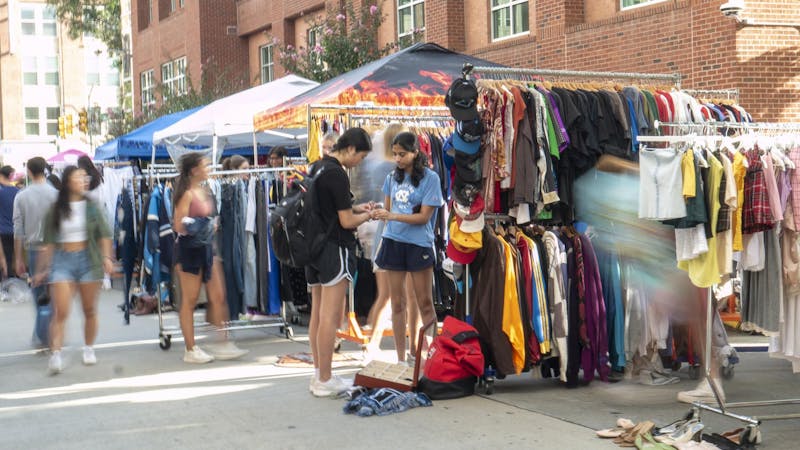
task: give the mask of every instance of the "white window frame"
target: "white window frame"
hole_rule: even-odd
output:
[[[23,84],[29,86],[58,86],[60,81],[57,56],[53,55],[23,55],[22,60]],[[32,73],[36,75],[36,83],[29,83],[25,82],[25,75]],[[48,69],[48,59],[51,59],[55,61],[55,69]],[[51,75],[55,73],[55,83],[48,83],[48,75]],[[35,67],[34,71],[27,70],[29,62],[32,61]]]
[[[45,113],[44,116],[44,128],[46,136],[56,136],[58,133],[58,118],[60,114],[60,108],[57,106],[45,106],[41,108],[43,108]],[[49,109],[55,109],[55,117],[51,119],[47,114]],[[48,128],[50,125],[54,125],[54,133],[52,134],[48,133]]]
[[[643,0],[642,3],[637,4],[628,6],[624,6],[625,0],[620,0],[619,4],[620,6],[620,11],[625,11],[652,5],[652,4],[665,2],[667,0]]]
[[[58,120],[60,113],[60,107],[53,105],[27,105],[23,107],[23,118],[25,130],[24,133],[26,137],[57,136],[58,134]],[[28,125],[36,125],[37,133],[29,133],[28,129]],[[36,112],[36,118],[28,118],[28,108]],[[55,116],[52,118],[48,117],[48,113],[50,109],[55,110]],[[52,126],[53,130],[52,134],[48,132],[48,128]]]
[[[35,36],[38,34],[37,25],[37,10],[36,5],[27,4],[20,7],[20,27],[22,35],[29,36]],[[33,25],[33,33],[26,33],[24,29],[24,25]],[[26,18],[22,15],[28,11],[33,12],[33,18]]]
[[[54,11],[51,6],[44,4],[25,4],[20,9],[20,29],[23,36],[36,36],[53,37],[57,36],[57,21]],[[33,33],[25,33],[22,25],[28,25],[33,27]],[[24,18],[23,13],[27,11],[33,12],[33,18]],[[48,26],[53,30],[49,33],[45,33],[45,27]],[[53,16],[49,18],[45,17],[48,10]]]
[[[23,110],[24,130],[25,136],[41,136],[41,126],[40,121],[41,115],[39,106],[24,106]],[[28,118],[28,110],[33,110],[36,114],[36,118]],[[36,125],[36,133],[29,132],[28,127],[30,125]]]
[[[140,73],[140,77],[141,105],[142,111],[146,111],[151,106],[155,105],[155,94],[154,73],[154,69],[150,69]]]
[[[417,30],[424,30],[426,29],[424,13],[425,4],[425,0],[397,0],[397,34],[398,40],[404,37],[411,36],[413,39],[414,31]],[[405,33],[401,33],[401,10],[409,9],[411,13],[411,22],[412,22],[410,31],[406,31]],[[417,18],[415,15],[416,10],[415,5],[423,4],[423,16],[422,18],[423,26],[418,28]],[[408,2],[404,4],[401,4],[402,1]]]
[[[162,84],[163,90],[162,94],[165,100],[173,95],[180,95],[186,93],[186,82],[185,78],[186,64],[186,56],[170,61],[162,65],[161,73],[162,77]]]
[[[528,20],[528,30],[520,31],[515,33],[513,29],[515,21],[514,18],[514,7],[518,5],[528,3],[528,10],[530,13],[530,4],[529,0],[507,0],[509,3],[496,6],[492,6],[491,0],[490,1],[490,13],[489,17],[492,42],[496,42],[530,34],[530,25],[529,18],[525,18]],[[508,14],[511,25],[510,35],[506,36],[496,36],[496,31],[494,25],[494,17],[495,13],[505,9],[508,9]]]
[[[261,83],[263,84],[274,80],[274,44],[268,44],[259,47],[259,62]],[[270,58],[265,58],[266,54]],[[268,61],[264,60],[268,59]]]

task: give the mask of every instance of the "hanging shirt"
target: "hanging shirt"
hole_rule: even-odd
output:
[[[308,139],[307,146],[308,144],[307,158],[309,163],[312,163],[318,160],[322,157],[321,146],[321,134],[320,123],[318,119],[315,118],[311,120],[308,132]]]
[[[506,242],[500,238],[504,250],[506,267],[505,275],[504,294],[504,303],[502,324],[503,330],[512,346],[512,360],[514,368],[518,375],[524,367],[525,357],[525,342],[520,309],[519,307],[517,266],[513,256],[513,248]]]
[[[645,148],[640,153],[640,175],[639,218],[658,220],[681,218],[687,215],[686,206],[683,196],[683,180],[681,169],[682,154],[670,148],[664,149]]]
[[[744,202],[744,192],[747,167],[746,157],[740,152],[734,152],[733,172],[737,193],[737,207],[733,214],[732,229],[733,227],[733,251],[742,251],[744,247],[742,236],[742,217]],[[800,162],[800,150],[797,155]]]

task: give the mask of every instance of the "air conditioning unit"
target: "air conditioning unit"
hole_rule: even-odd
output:
[[[233,25],[234,26],[227,26],[226,30],[226,34],[229,35],[237,35],[238,33],[237,26]]]

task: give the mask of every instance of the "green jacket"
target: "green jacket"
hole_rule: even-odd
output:
[[[96,203],[87,198],[86,214],[87,234],[87,249],[90,259],[93,273],[102,277],[103,269],[103,257],[100,245],[100,240],[104,238],[111,239],[112,235],[110,228],[99,207]],[[53,215],[55,212],[55,204],[48,212],[42,225],[43,233],[43,242],[47,245],[58,245],[59,232],[53,223]]]

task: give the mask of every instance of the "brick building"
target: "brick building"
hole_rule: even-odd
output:
[[[454,50],[512,66],[551,69],[676,73],[683,75],[683,87],[705,89],[740,88],[741,103],[761,121],[800,121],[800,26],[800,4],[800,0],[746,0],[741,23],[721,13],[719,7],[725,0],[354,0],[357,5],[380,4],[387,19],[379,31],[380,44],[408,37],[415,30],[423,29],[423,39]],[[135,74],[163,63],[171,56],[189,55],[189,72],[196,83],[200,60],[212,55],[246,66],[254,85],[282,76],[276,41],[297,46],[313,46],[318,33],[309,27],[310,19],[341,3],[335,0],[227,0],[191,2],[164,16],[161,11],[180,0],[138,0],[140,13],[133,18],[142,22],[141,4],[159,4],[157,26],[134,26]],[[224,33],[228,25],[236,25],[235,37]],[[225,49],[225,54],[212,53],[213,48]],[[141,102],[141,91],[137,89],[137,102]],[[203,31],[208,27],[215,27],[210,33]]]
[[[247,42],[237,36],[237,0],[203,0],[197,1],[175,0],[132,0],[131,9],[134,92],[134,111],[138,112],[158,103],[167,95],[179,95],[187,91],[190,81],[196,89],[201,86],[203,70],[208,76],[223,75],[233,80],[244,75],[248,66]]]

